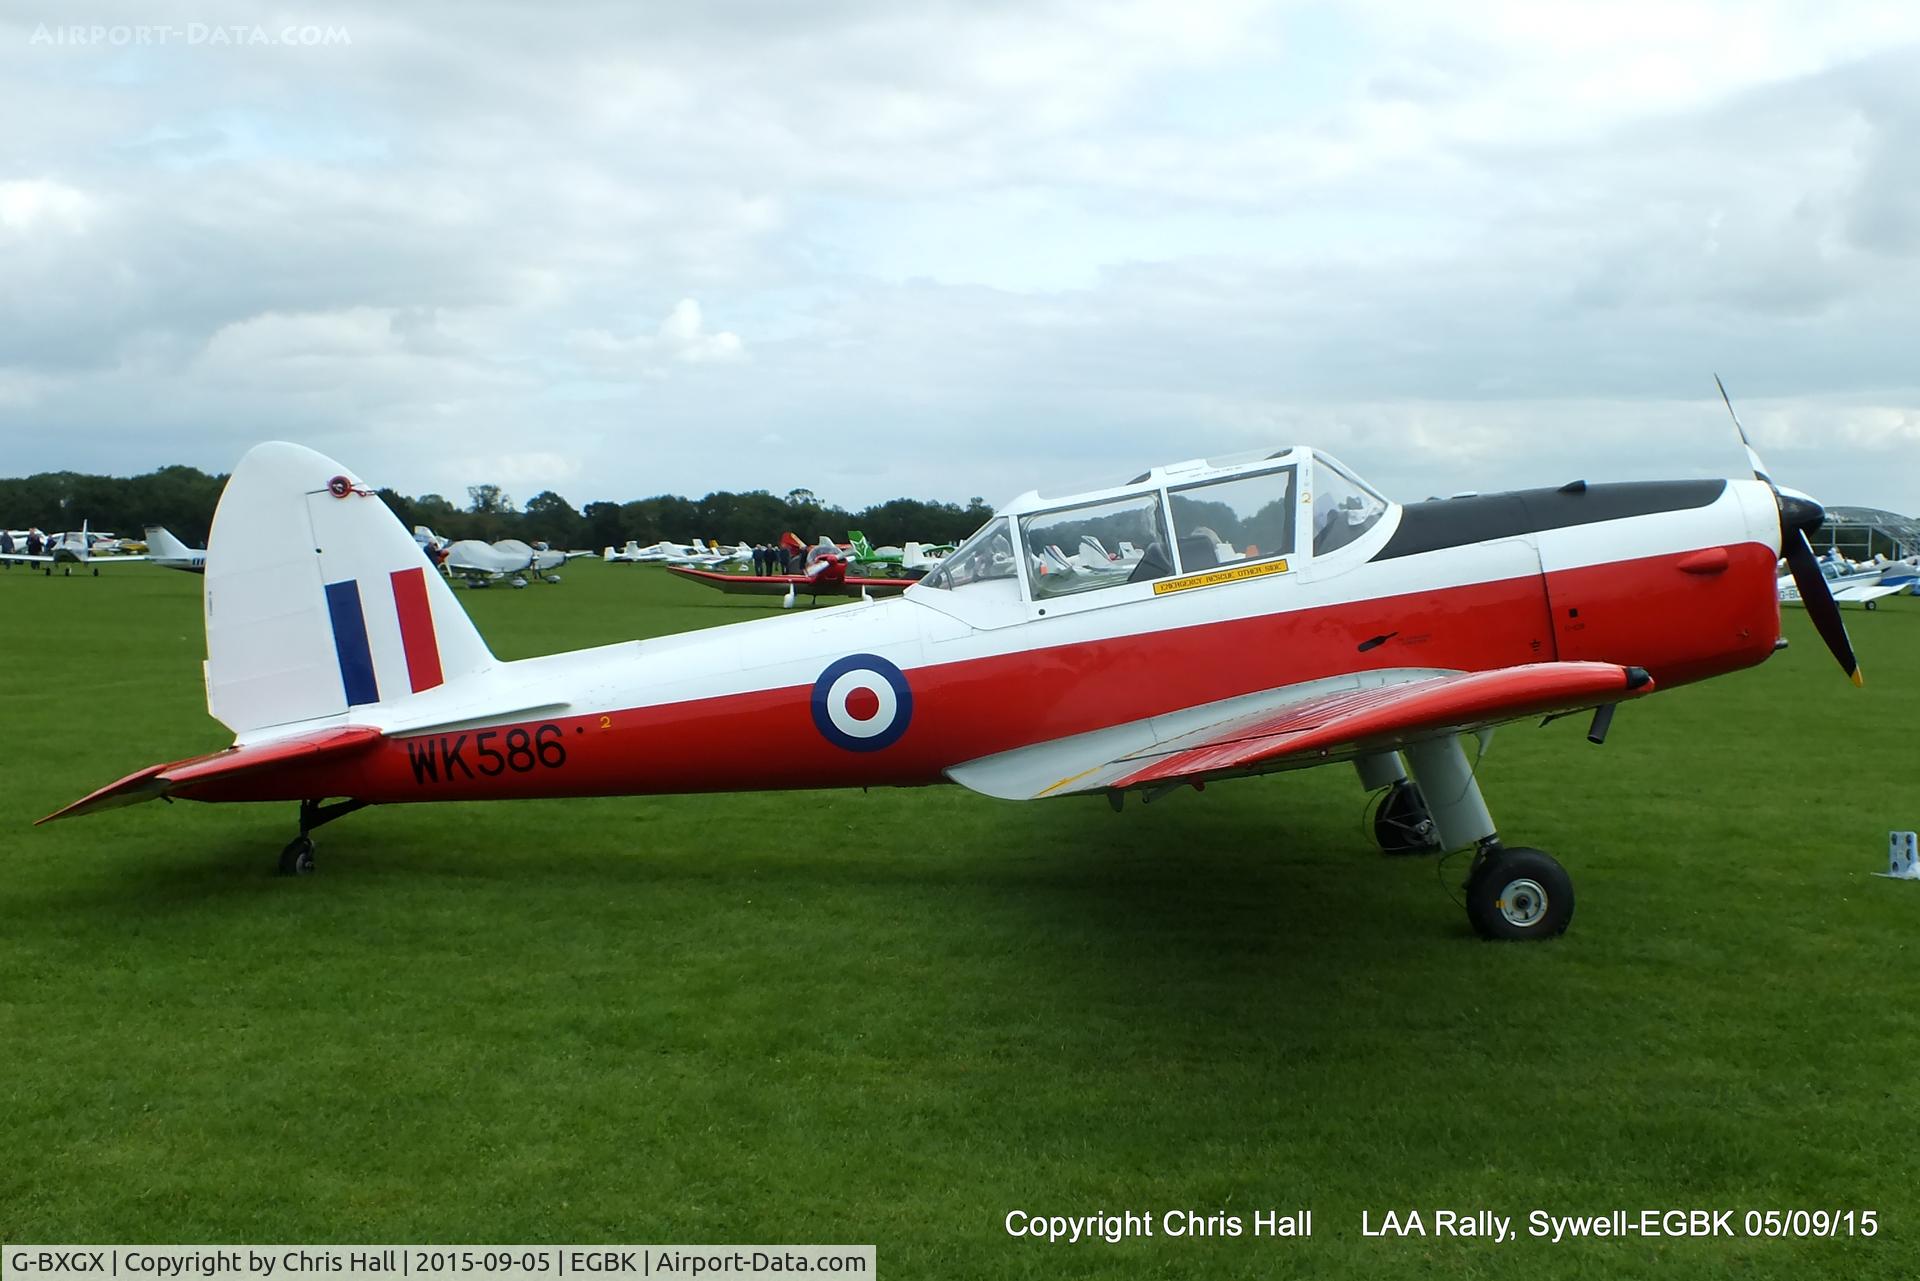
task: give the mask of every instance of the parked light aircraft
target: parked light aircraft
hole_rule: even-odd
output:
[[[525,588],[530,578],[552,584],[563,581],[556,571],[572,556],[592,553],[564,553],[515,539],[505,539],[492,543],[476,540],[459,540],[447,548],[442,564],[449,577],[459,575],[471,589],[484,587],[495,581],[505,581],[513,588]]]
[[[646,550],[638,545],[636,540],[629,539],[623,548],[617,549],[609,545],[603,549],[602,558],[605,563],[614,564],[638,563],[645,554]]]
[[[769,575],[726,573],[680,566],[669,566],[669,572],[681,578],[731,594],[783,596],[783,608],[791,608],[803,594],[817,605],[819,596],[874,598],[902,593],[912,584],[909,578],[850,577],[845,560],[835,556],[822,556],[809,563],[809,572],[799,574]]]
[[[630,539],[620,551],[609,546],[603,549],[602,558],[609,563],[650,563],[715,565],[739,558],[751,559],[751,549],[743,543],[732,549],[722,549],[716,544],[699,540],[683,545],[664,540],[642,547]]]
[[[1839,603],[1859,603],[1869,610],[1875,610],[1879,599],[1906,591],[1913,585],[1910,578],[1897,575],[1889,582],[1887,567],[1877,564],[1862,567],[1837,556],[1827,556],[1819,560],[1819,568],[1835,601]],[[1800,590],[1792,575],[1788,573],[1777,576],[1777,586],[1781,603],[1799,605],[1803,603]]]
[[[110,535],[91,532],[84,520],[81,530],[49,535],[43,553],[33,554],[23,550],[0,554],[0,561],[38,564],[49,577],[55,564],[61,566],[63,575],[69,575],[75,565],[92,567],[93,576],[98,576],[100,565],[140,562],[149,559],[145,554],[104,553],[101,548],[116,541]]]
[[[1128,483],[1064,498],[1027,494],[1006,505],[938,570],[894,599],[517,661],[499,661],[372,490],[332,460],[293,444],[256,446],[238,465],[218,505],[205,584],[209,711],[237,736],[227,751],[144,768],[50,815],[49,820],[160,797],[298,802],[299,834],[280,855],[284,872],[311,871],[314,828],[370,803],[735,790],[955,782],[994,797],[1144,796],[1251,774],[1351,760],[1365,785],[1385,793],[1374,834],[1385,849],[1473,849],[1464,902],[1472,928],[1487,938],[1538,939],[1562,932],[1573,914],[1573,883],[1549,854],[1502,843],[1462,737],[1514,719],[1593,711],[1588,738],[1603,741],[1617,703],[1761,663],[1781,645],[1773,565],[1783,546],[1822,638],[1857,684],[1859,667],[1805,536],[1825,515],[1813,501],[1775,487],[1749,447],[1755,478],[1567,486],[1402,505],[1387,501],[1330,456],[1305,448],[1152,468]],[[1133,567],[1036,573],[1036,549],[1091,536],[1145,549]]]
[[[953,545],[927,544],[909,540],[904,548],[892,546],[874,547],[860,530],[850,530],[849,535],[850,558],[854,563],[854,569],[867,575],[919,577],[930,571],[954,549]]]
[[[670,566],[675,566],[712,569],[727,564],[742,564],[751,562],[753,556],[752,547],[742,542],[730,548],[726,548],[710,541],[703,545],[696,540],[693,551],[683,555],[672,555],[661,558]]]
[[[193,573],[204,573],[206,550],[202,548],[189,548],[168,530],[160,526],[147,526],[144,533],[149,550],[148,559],[152,564]]]

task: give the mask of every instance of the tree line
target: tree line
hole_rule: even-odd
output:
[[[820,500],[809,489],[797,488],[780,497],[766,491],[717,491],[697,500],[667,494],[627,501],[597,500],[577,509],[558,492],[542,491],[520,506],[497,484],[470,485],[464,505],[434,493],[411,497],[383,488],[378,495],[408,528],[421,524],[450,539],[518,539],[572,549],[709,538],[724,542],[772,542],[789,530],[811,543],[824,534],[843,541],[849,529],[861,529],[875,545],[901,544],[909,539],[956,543],[987,520],[992,510],[977,496],[965,505],[900,497],[852,511]],[[134,537],[147,525],[163,525],[194,547],[204,545],[226,476],[177,465],[128,478],[63,471],[0,479],[0,527],[55,532],[79,528],[84,520],[94,528]]]

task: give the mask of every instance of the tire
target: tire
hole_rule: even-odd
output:
[[[1475,932],[1485,940],[1530,941],[1557,937],[1565,932],[1572,918],[1575,901],[1571,878],[1559,862],[1539,849],[1519,847],[1497,850],[1477,860],[1465,887],[1466,911]]]
[[[1409,780],[1402,780],[1391,787],[1375,810],[1373,826],[1377,844],[1385,854],[1398,856],[1427,853],[1438,849],[1438,843],[1428,811],[1416,784]]]
[[[302,836],[296,838],[282,850],[279,860],[279,869],[282,875],[293,876],[311,875],[315,870],[313,854],[313,844],[310,838]]]

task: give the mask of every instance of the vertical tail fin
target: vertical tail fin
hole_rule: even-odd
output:
[[[195,555],[194,550],[187,547],[165,527],[157,526],[149,526],[144,529],[144,539],[148,545],[150,555],[159,558],[186,559]]]
[[[208,652],[206,671],[209,712],[242,737],[254,731],[345,715],[355,707],[393,702],[487,668],[495,661],[445,581],[434,573],[410,533],[367,486],[338,463],[301,446],[275,442],[257,446],[241,460],[221,496],[209,540],[204,599]]]

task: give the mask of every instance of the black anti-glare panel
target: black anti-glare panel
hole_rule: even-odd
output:
[[[1405,505],[1399,528],[1373,560],[1384,560],[1547,530],[1709,506],[1725,492],[1725,479],[1591,484],[1581,489],[1538,489],[1424,502]]]

